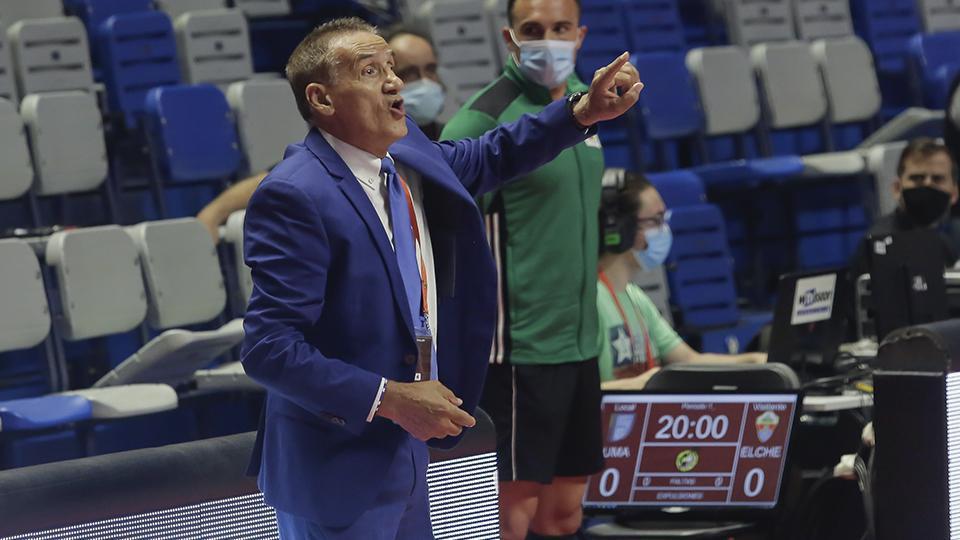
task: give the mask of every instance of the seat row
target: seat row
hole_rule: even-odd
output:
[[[177,32],[165,12],[149,11],[112,15],[99,26],[94,49],[98,51],[104,99],[98,99],[98,86],[93,81],[86,30],[80,20],[70,17],[20,20],[8,32],[14,67],[8,74],[6,100],[0,100],[0,135],[6,143],[0,150],[0,162],[10,173],[0,183],[0,200],[23,199],[32,202],[38,197],[102,190],[108,200],[112,190],[128,186],[129,167],[122,167],[122,161],[142,162],[145,156],[153,166],[147,171],[159,218],[167,215],[162,186],[212,180],[220,183],[246,173],[262,170],[280,159],[285,145],[301,139],[307,128],[298,114],[287,83],[275,75],[253,76],[245,20],[238,10],[187,12],[178,18]],[[123,222],[114,211],[101,222]],[[33,209],[33,225],[44,224]],[[22,133],[25,122],[30,144],[26,145]],[[145,146],[151,149],[147,157],[139,149]]]
[[[228,283],[239,283],[233,273],[225,280],[217,250],[204,226],[193,218],[143,223],[132,227],[107,226],[61,231],[46,238],[0,240],[0,353],[7,353],[4,367],[10,373],[22,373],[30,367],[47,371],[48,391],[27,397],[8,380],[0,402],[0,433],[18,435],[19,444],[29,444],[30,434],[69,428],[75,421],[101,422],[147,415],[177,409],[179,395],[235,390],[258,390],[236,362],[213,367],[215,361],[229,357],[244,335],[240,318],[228,319]],[[75,362],[84,360],[70,355],[75,345],[131,333],[139,334],[139,346],[85,389],[84,381],[71,381],[69,373],[77,373]],[[35,366],[9,365],[14,351],[32,350],[47,361]]]

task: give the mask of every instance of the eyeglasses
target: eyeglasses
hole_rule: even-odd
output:
[[[637,223],[640,228],[645,230],[650,229],[661,228],[664,224],[669,223],[671,213],[668,209],[666,212],[662,212],[652,217],[642,218],[637,218]]]

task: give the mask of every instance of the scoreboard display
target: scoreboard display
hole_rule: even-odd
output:
[[[605,394],[602,404],[605,467],[602,472],[591,477],[584,498],[585,506],[596,508],[692,506],[773,508],[777,504],[798,398],[796,394],[635,394]]]

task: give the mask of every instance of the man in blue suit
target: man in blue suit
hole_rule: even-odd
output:
[[[496,310],[496,278],[475,197],[554,158],[560,151],[591,136],[593,124],[619,116],[637,101],[642,85],[625,54],[597,73],[589,92],[549,105],[542,113],[494,130],[477,139],[434,144],[405,116],[390,49],[373,28],[358,19],[339,19],[316,28],[294,51],[285,70],[301,113],[312,128],[303,143],[290,146],[283,161],[266,177],[251,199],[245,222],[245,260],[252,270],[254,289],[246,315],[243,363],[246,372],[267,389],[267,406],[252,466],[259,467],[259,483],[268,503],[276,508],[282,539],[432,539],[426,489],[427,441],[448,447],[475,421],[472,417],[484,379]]]

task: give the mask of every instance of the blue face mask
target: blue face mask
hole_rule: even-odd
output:
[[[404,85],[400,93],[404,100],[404,109],[419,126],[427,125],[435,121],[444,107],[445,93],[441,85],[429,79],[420,79]]]
[[[520,50],[518,65],[522,73],[532,81],[549,89],[556,88],[563,85],[574,69],[574,60],[576,41],[558,40],[539,40],[519,42],[511,29],[510,31],[511,38]]]
[[[644,232],[648,247],[644,250],[633,250],[633,254],[637,261],[644,270],[652,270],[664,264],[668,256],[672,246],[672,232],[668,224],[664,223],[661,227],[654,229],[649,229]]]

